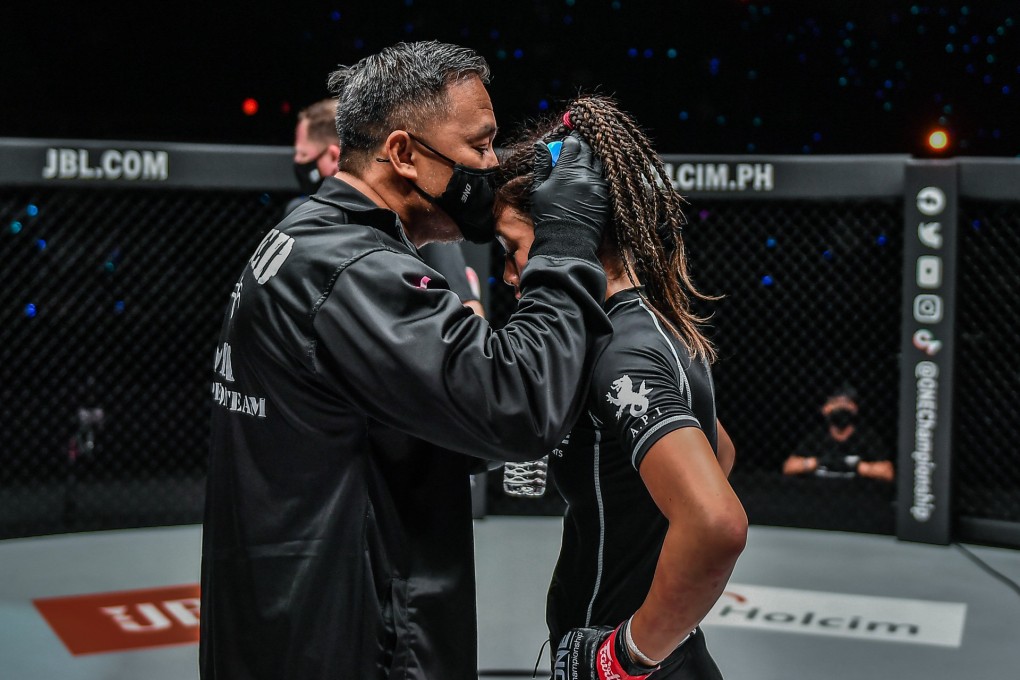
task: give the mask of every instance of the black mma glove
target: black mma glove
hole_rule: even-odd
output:
[[[623,628],[627,621],[614,629],[606,626],[595,628],[576,628],[569,631],[564,635],[555,654],[553,673],[554,680],[640,680],[648,676],[659,667],[651,668],[637,664],[631,658],[625,647]]]
[[[591,259],[601,243],[602,233],[609,220],[610,208],[607,182],[603,176],[601,163],[594,155],[591,148],[575,131],[564,139],[558,160],[553,164],[551,152],[546,144],[540,143],[535,144],[535,163],[531,213],[535,227],[535,241],[531,249],[533,255],[542,254],[576,256]]]

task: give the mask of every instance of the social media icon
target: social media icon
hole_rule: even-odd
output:
[[[917,285],[922,288],[931,289],[939,288],[942,282],[942,261],[940,257],[936,256],[923,256],[918,258],[917,262],[916,275]]]
[[[921,243],[926,246],[933,249],[939,249],[942,247],[941,222],[921,222],[918,227],[918,237]]]
[[[918,349],[924,352],[929,356],[935,356],[942,347],[941,341],[937,340],[932,332],[927,329],[918,329],[913,335],[912,341],[914,346]]]
[[[946,198],[944,192],[940,189],[936,187],[925,187],[919,191],[916,197],[916,201],[917,209],[923,214],[929,216],[934,216],[942,213],[946,205]]]
[[[937,323],[941,321],[943,316],[943,304],[940,296],[931,294],[920,294],[915,297],[913,308],[914,317],[918,322],[925,323]]]

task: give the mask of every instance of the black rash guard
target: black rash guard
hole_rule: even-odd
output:
[[[701,427],[714,451],[718,447],[713,383],[707,362],[693,356],[662,319],[658,318],[636,288],[614,294],[604,305],[614,328],[613,339],[595,365],[585,413],[549,459],[558,487],[568,506],[564,521],[561,550],[548,595],[547,620],[553,645],[572,627],[616,626],[639,609],[648,592],[669,523],[656,506],[637,470],[651,446],[668,432],[687,427]],[[705,650],[703,639],[683,646]],[[685,670],[696,664],[684,662]]]

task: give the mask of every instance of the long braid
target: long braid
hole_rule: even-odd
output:
[[[683,199],[673,188],[649,139],[632,118],[607,97],[591,96],[575,99],[568,108],[571,125],[587,140],[601,163],[608,184],[612,223],[604,238],[603,248],[607,248],[622,261],[625,273],[635,286],[641,281],[651,308],[692,351],[710,361],[715,360],[715,349],[702,332],[701,326],[707,320],[692,313],[690,303],[691,297],[708,301],[718,299],[699,292],[692,281],[687,264],[681,230],[686,221],[682,211]],[[571,130],[558,121],[537,126],[539,132],[511,147],[501,162],[499,195],[503,202],[523,211],[529,207],[530,176],[533,171],[533,141],[561,139]]]
[[[570,107],[570,117],[576,128],[591,144],[596,156],[602,161],[606,178],[610,187],[610,198],[613,214],[612,244],[623,261],[626,273],[631,280],[639,279],[644,282],[646,295],[655,311],[673,322],[670,326],[693,351],[713,361],[716,352],[699,327],[706,321],[691,312],[690,297],[707,300],[715,299],[698,291],[690,277],[680,232],[685,220],[681,207],[682,199],[673,188],[649,139],[633,120],[610,100],[602,97],[586,97],[574,101]],[[661,230],[676,247],[668,257]]]

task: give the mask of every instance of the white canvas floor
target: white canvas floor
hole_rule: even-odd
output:
[[[1009,679],[1020,677],[1020,593],[978,566],[960,548],[903,543],[889,537],[752,526],[748,546],[737,567],[727,595],[704,627],[711,650],[728,680],[908,680]],[[7,540],[0,545],[0,678],[14,680],[186,680],[197,677],[197,645],[188,644],[126,652],[72,655],[32,604],[33,599],[198,583],[201,527],[189,526]],[[479,666],[481,678],[529,678],[546,635],[543,616],[544,592],[559,545],[559,519],[491,517],[476,521],[479,618]],[[966,549],[1014,582],[1020,581],[1020,551],[966,545]],[[541,660],[538,678],[548,677],[548,651]],[[850,631],[855,616],[861,625]],[[882,622],[869,632],[870,621]]]

